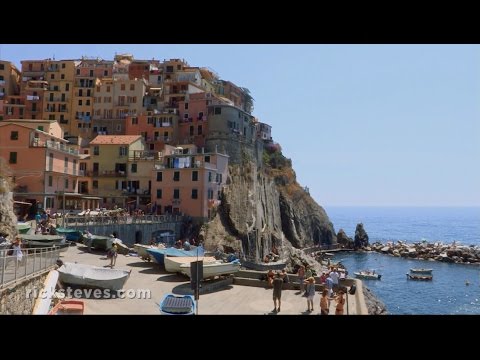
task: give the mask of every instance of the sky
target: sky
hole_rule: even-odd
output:
[[[254,116],[271,125],[274,140],[281,144],[285,156],[292,159],[298,182],[303,186],[308,186],[311,195],[321,206],[480,206],[480,45],[203,45],[118,44],[72,45],[10,45],[0,45],[0,59],[14,62],[19,68],[21,60],[51,58],[58,60],[79,58],[83,55],[111,60],[116,53],[132,53],[136,59],[156,59],[183,58],[192,66],[204,66],[215,70],[221,78],[249,89],[255,101]]]

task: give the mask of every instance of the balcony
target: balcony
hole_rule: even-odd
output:
[[[68,146],[63,143],[58,142],[49,140],[45,141],[41,141],[37,138],[34,138],[31,143],[31,147],[44,147],[49,149],[53,149],[64,152],[65,153],[73,155],[77,155],[79,154],[78,150]]]
[[[27,95],[26,98],[27,101],[36,101],[40,100],[40,97],[38,96]]]

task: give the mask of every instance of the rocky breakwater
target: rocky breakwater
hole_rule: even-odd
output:
[[[454,243],[450,244],[444,244],[440,242],[430,243],[426,241],[412,243],[408,243],[401,241],[394,242],[389,242],[385,244],[378,242],[362,248],[367,251],[374,251],[398,257],[410,258],[451,263],[474,264],[480,264],[480,247],[472,245],[458,245]]]

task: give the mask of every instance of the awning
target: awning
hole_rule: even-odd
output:
[[[15,204],[30,205],[31,207],[32,203],[19,201],[14,201],[14,205]]]

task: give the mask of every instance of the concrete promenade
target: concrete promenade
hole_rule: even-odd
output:
[[[119,269],[132,270],[131,274],[124,287],[126,298],[106,299],[84,298],[85,304],[85,315],[94,314],[159,314],[158,304],[164,295],[168,293],[183,294],[190,287],[189,278],[166,272],[156,264],[145,262],[137,257],[118,255],[115,268]],[[198,304],[199,315],[207,314],[238,315],[246,314],[251,315],[272,315],[273,305],[273,289],[236,285],[230,285],[211,293],[201,295]],[[314,300],[314,313],[307,313],[307,299],[301,296],[297,290],[283,290],[281,310],[277,315],[304,315],[313,316],[320,314],[320,295],[317,291]],[[83,245],[71,246],[67,251],[61,254],[61,261],[75,262],[100,266],[106,266],[111,263],[104,253],[86,253]],[[357,314],[356,297],[348,295],[348,308],[350,314]],[[139,289],[151,291],[151,298],[129,298]],[[331,301],[330,314],[334,314],[335,301]],[[345,314],[347,314],[347,304],[345,304]]]

